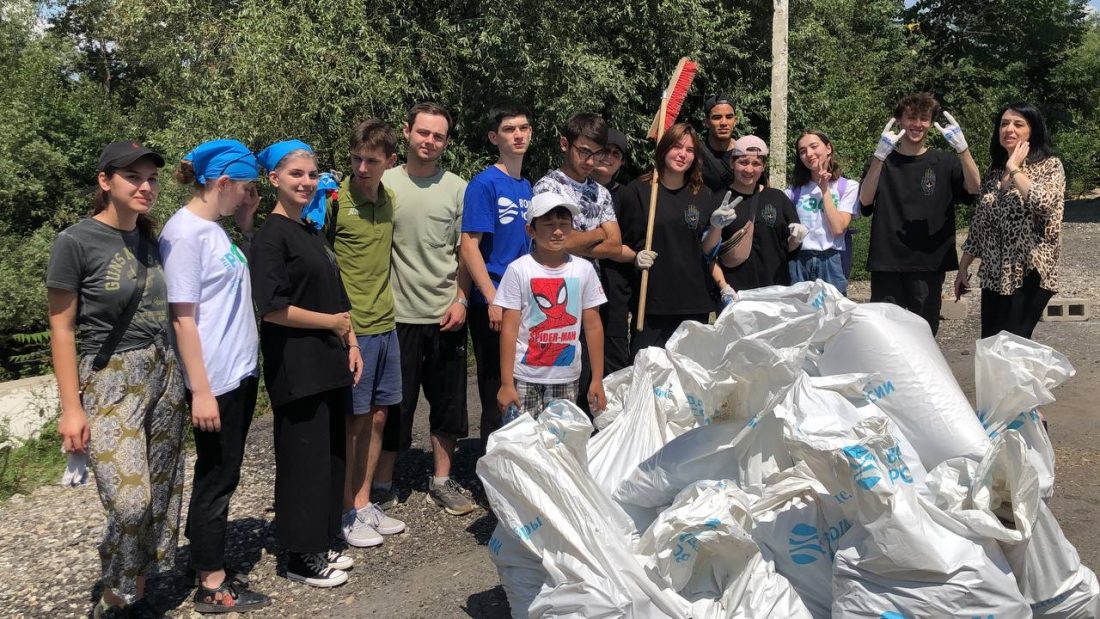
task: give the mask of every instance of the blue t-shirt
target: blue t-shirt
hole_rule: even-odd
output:
[[[495,166],[491,166],[470,180],[467,186],[463,202],[462,231],[470,233],[482,233],[479,247],[491,279],[498,285],[510,262],[530,252],[530,241],[525,229],[527,209],[533,194],[530,182],[525,179],[514,179]],[[475,286],[471,298],[471,303],[486,304],[485,298]]]

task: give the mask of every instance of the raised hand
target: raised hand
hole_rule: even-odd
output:
[[[951,146],[955,149],[957,153],[964,153],[969,147],[967,141],[960,126],[952,115],[948,112],[944,110],[943,115],[948,122],[946,126],[942,126],[937,122],[933,124],[940,132]]]
[[[1013,150],[1006,163],[1006,169],[1010,174],[1020,169],[1026,162],[1030,148],[1029,142],[1025,141],[1019,141]]]
[[[897,144],[905,134],[904,128],[896,133],[891,131],[897,119],[891,118],[885,127],[880,137],[873,156],[883,162],[895,148]]]
[[[727,191],[722,202],[719,206],[712,214],[710,218],[710,224],[718,228],[722,228],[734,222],[737,216],[736,209],[737,205],[744,199],[739,195],[736,199],[732,199],[732,192]]]

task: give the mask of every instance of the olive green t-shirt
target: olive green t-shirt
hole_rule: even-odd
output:
[[[356,335],[375,335],[395,329],[393,297],[390,284],[391,252],[393,237],[393,194],[383,183],[378,186],[377,201],[371,202],[352,187],[349,176],[340,184],[336,206],[335,233],[333,243],[346,293],[351,303],[351,318]]]
[[[393,292],[397,323],[430,324],[438,322],[455,299],[457,292],[458,248],[464,195],[467,183],[455,174],[441,170],[431,177],[410,177],[403,165],[386,171],[382,182],[394,193],[392,270]]]

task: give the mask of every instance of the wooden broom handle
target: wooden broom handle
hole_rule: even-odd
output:
[[[649,201],[648,218],[644,249],[651,250],[653,238],[659,181],[656,161],[651,181],[651,193]],[[636,328],[639,332],[644,328],[645,310],[648,289],[649,269],[642,271]],[[667,91],[661,100],[656,139],[658,145],[663,135],[667,103]]]

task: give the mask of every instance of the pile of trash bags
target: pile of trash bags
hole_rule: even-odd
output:
[[[605,378],[609,408],[592,422],[570,402],[555,401],[536,418],[524,414],[493,434],[477,469],[499,523],[488,545],[515,617],[627,617],[650,618],[859,617],[893,619],[914,617],[1079,618],[1100,616],[1100,587],[1093,572],[1083,566],[1046,504],[1054,485],[1054,454],[1036,407],[1055,401],[1050,391],[1075,373],[1065,356],[1049,348],[1006,333],[977,342],[975,411],[957,383],[924,320],[891,304],[855,304],[821,281],[745,292],[710,325],[685,322],[663,349],[643,349],[632,366]]]

